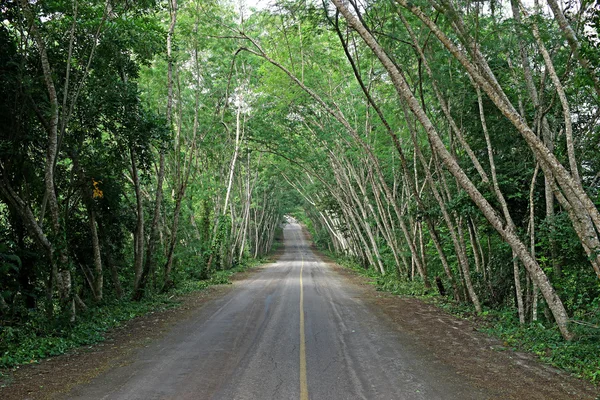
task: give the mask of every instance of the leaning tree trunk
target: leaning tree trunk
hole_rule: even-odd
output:
[[[372,35],[348,9],[341,0],[332,0],[336,7],[345,18],[349,25],[357,31],[367,45],[378,58],[388,73],[397,92],[423,127],[429,138],[432,148],[446,167],[492,225],[515,252],[529,271],[532,277],[538,284],[555,319],[561,333],[565,339],[570,340],[573,336],[568,327],[569,319],[563,304],[544,272],[517,235],[513,232],[505,228],[505,224],[493,208],[468,177],[449,152],[431,121],[411,91],[401,72],[388,56]]]
[[[600,81],[597,74],[597,66],[592,65],[581,52],[581,46],[575,32],[567,20],[561,8],[556,0],[546,0],[551,9],[557,21],[559,26],[568,42],[575,56],[579,62],[586,70],[592,79],[594,86],[596,92],[600,99]],[[593,5],[593,2],[588,3]]]
[[[385,197],[393,209],[396,215],[407,244],[410,250],[414,261],[424,271],[419,255],[418,251],[414,245],[409,231],[403,218],[403,214],[400,210],[381,172],[378,161],[372,152],[371,148],[365,143],[339,110],[331,107],[316,93],[299,80],[296,76],[282,65],[269,56],[261,47],[257,41],[247,35],[243,35],[259,50],[255,51],[250,49],[244,48],[244,50],[263,58],[284,72],[293,81],[315,100],[318,104],[340,123],[341,123],[354,140],[364,149],[369,161],[373,164],[374,169],[384,191]]]
[[[47,134],[47,141],[44,180],[45,193],[43,198],[49,205],[53,236],[58,241],[63,243],[53,243],[52,250],[53,254],[51,258],[52,264],[51,278],[54,274],[57,283],[60,300],[65,310],[70,309],[72,320],[75,316],[75,310],[71,290],[71,276],[66,246],[63,236],[64,232],[61,225],[58,200],[56,194],[54,171],[58,150],[59,104],[52,71],[44,41],[39,32],[32,11],[28,2],[21,0],[22,6],[30,24],[31,34],[38,48],[40,56],[43,76],[50,104],[50,116],[43,124]]]
[[[535,124],[539,133],[541,130],[541,136],[545,146],[549,149],[550,152],[554,152],[554,144],[548,121],[540,100],[541,100],[535,85],[530,65],[530,58],[527,52],[527,48],[522,39],[521,27],[522,23],[521,15],[519,11],[519,0],[511,0],[511,5],[513,17],[515,21],[515,31],[518,38],[518,43],[520,51],[521,64],[526,87],[530,99],[536,111]],[[554,179],[551,173],[547,175],[548,171],[544,171],[544,184],[546,220],[549,222],[548,227],[550,231],[548,236],[550,256],[554,271],[555,277],[561,277],[561,264],[559,260],[554,232],[554,196],[551,184]]]
[[[396,2],[405,8],[424,23],[446,48],[460,63],[469,75],[485,92],[498,109],[517,130],[540,162],[545,174],[554,177],[563,195],[575,212],[569,215],[577,234],[584,247],[591,254],[590,263],[600,279],[600,242],[599,235],[596,230],[600,231],[600,212],[582,186],[548,149],[543,142],[533,131],[517,111],[499,84],[484,56],[470,37],[453,5],[448,1],[443,1],[445,9],[454,29],[463,43],[463,47],[458,46],[418,7],[406,0],[396,0]],[[466,54],[467,49],[470,53],[470,57]]]

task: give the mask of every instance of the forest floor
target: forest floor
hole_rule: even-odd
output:
[[[359,301],[378,320],[383,321],[385,328],[412,342],[409,347],[418,347],[418,354],[426,354],[422,363],[430,363],[450,369],[460,385],[473,390],[472,397],[486,399],[597,399],[600,395],[600,388],[537,361],[533,355],[513,351],[500,341],[477,331],[477,323],[456,318],[435,306],[413,298],[402,297],[378,291],[366,278],[349,269],[341,267],[318,254],[322,262],[352,295],[352,302]],[[89,382],[108,371],[134,363],[135,353],[159,341],[178,325],[190,320],[198,310],[246,286],[270,268],[269,264],[232,276],[234,284],[217,286],[184,296],[179,307],[149,314],[130,321],[109,333],[105,342],[43,361],[38,364],[27,365],[5,372],[0,393],[1,399],[53,399],[68,396],[72,388]],[[389,334],[377,336],[377,341],[384,342]]]

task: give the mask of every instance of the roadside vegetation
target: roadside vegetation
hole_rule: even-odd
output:
[[[268,261],[267,258],[249,260],[244,264],[228,269],[213,272],[209,278],[201,280],[186,278],[178,282],[177,288],[168,292],[151,294],[139,301],[133,302],[126,299],[106,301],[101,305],[93,306],[80,313],[76,322],[69,323],[59,320],[50,321],[42,316],[33,313],[27,321],[22,325],[4,328],[2,334],[0,365],[0,377],[2,368],[12,368],[21,365],[37,363],[45,358],[62,354],[78,347],[91,345],[104,341],[106,333],[128,321],[137,317],[179,306],[181,302],[181,296],[195,292],[202,291],[214,285],[231,284],[230,277],[236,273],[245,271]]]
[[[27,354],[17,354],[13,343],[48,339],[38,354],[50,354],[76,343],[101,334],[104,314],[117,321],[195,282],[201,282],[268,254],[284,215],[295,215],[307,224],[318,247],[350,260],[376,276],[384,289],[408,294],[437,293],[441,302],[483,320],[509,344],[522,346],[597,383],[600,336],[600,74],[600,10],[594,1],[559,2],[548,0],[526,4],[518,0],[464,1],[346,1],[278,0],[259,10],[228,0],[59,1],[6,1],[0,7],[0,88],[0,340],[6,365],[27,361]]]

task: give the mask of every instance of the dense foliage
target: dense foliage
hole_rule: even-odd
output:
[[[267,166],[272,158],[254,151],[245,138],[251,106],[244,61],[231,65],[232,44],[205,40],[213,28],[206,24],[206,13],[222,14],[223,19],[234,20],[235,12],[202,2],[175,3],[112,1],[86,2],[57,1],[53,2],[6,2],[1,6],[0,49],[2,87],[0,161],[0,349],[3,365],[55,354],[77,343],[93,340],[107,327],[138,314],[161,299],[161,293],[190,286],[189,281],[214,282],[213,275],[267,255],[283,216],[283,204],[291,200]],[[100,323],[98,315],[106,315],[110,322]]]
[[[278,1],[260,11],[224,1],[73,2],[7,2],[2,8],[0,64],[2,71],[0,170],[1,306],[3,334],[40,318],[70,325],[89,307],[101,307],[107,297],[143,298],[266,254],[284,214],[293,214],[307,223],[316,245],[378,274],[393,291],[436,293],[481,315],[495,314],[505,332],[534,332],[526,339],[539,344],[549,337],[586,345],[600,341],[600,134],[599,15],[597,4],[587,0],[560,5],[554,0],[532,5],[509,1]]]

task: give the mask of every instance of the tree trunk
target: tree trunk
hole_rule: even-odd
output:
[[[141,299],[140,284],[142,278],[143,270],[144,244],[144,217],[143,204],[140,181],[137,169],[137,162],[134,150],[132,146],[130,149],[131,165],[131,176],[136,197],[136,230],[134,236],[134,281],[133,288],[134,298]]]
[[[570,340],[573,336],[568,327],[569,319],[563,304],[543,271],[529,253],[526,247],[512,231],[505,229],[504,224],[495,211],[463,171],[446,148],[432,123],[410,90],[401,73],[373,37],[350,11],[346,7],[341,0],[331,0],[344,16],[349,25],[354,28],[377,57],[388,72],[398,94],[407,104],[420,122],[427,133],[433,148],[448,170],[452,173],[459,184],[467,193],[492,225],[501,235],[519,256],[525,266],[530,272],[532,277],[538,284],[554,316],[561,333],[565,339]],[[404,5],[408,6],[404,1]]]
[[[598,96],[600,97],[600,82],[597,73],[597,66],[592,65],[581,53],[580,50],[581,46],[574,31],[567,20],[561,8],[556,0],[546,0],[551,9],[557,21],[559,26],[566,38],[575,56],[583,67],[586,69],[593,81],[595,90]],[[579,5],[583,7],[583,4]]]
[[[155,262],[155,252],[157,244],[159,240],[159,223],[161,216],[161,211],[163,196],[163,184],[165,172],[165,148],[160,144],[159,153],[159,167],[157,177],[155,198],[153,216],[149,231],[149,238],[146,250],[146,255],[145,260],[140,278],[134,288],[133,299],[140,300],[143,296],[147,285],[148,279],[154,274]],[[172,43],[177,15],[177,0],[169,0],[170,22],[169,28],[167,34],[167,64],[168,68],[167,85],[167,105],[166,114],[167,126],[170,130],[172,119],[173,89],[173,68]]]
[[[96,223],[95,211],[91,207],[88,211],[91,236],[92,240],[93,257],[94,261],[94,280],[93,284],[94,288],[94,300],[98,302],[102,301],[103,295],[103,273],[101,253],[100,248],[100,243]]]
[[[401,5],[422,21],[460,63],[471,77],[485,92],[498,109],[513,125],[517,129],[532,151],[540,161],[545,174],[552,174],[556,180],[566,199],[571,205],[575,211],[571,217],[575,229],[584,247],[588,247],[591,253],[590,261],[596,273],[600,279],[600,240],[596,228],[600,232],[600,213],[581,185],[573,177],[535,134],[515,109],[498,83],[486,60],[467,33],[458,14],[450,2],[444,0],[444,5],[453,24],[454,28],[465,45],[463,49],[454,44],[440,29],[436,24],[423,13],[421,9],[406,0],[395,0]],[[475,63],[471,62],[464,49],[470,50]]]
[[[55,190],[54,173],[54,168],[58,152],[59,104],[52,71],[44,42],[38,31],[29,3],[24,0],[20,3],[29,18],[31,33],[37,45],[40,56],[44,80],[49,98],[51,114],[48,120],[42,121],[42,125],[46,128],[47,141],[44,180],[45,190],[44,197],[49,206],[53,233],[53,237],[60,243],[53,243],[52,250],[57,249],[58,254],[51,257],[53,267],[56,271],[56,281],[60,299],[65,311],[74,310],[73,304],[69,307],[69,303],[73,303],[71,288],[71,278],[66,243],[63,243],[59,206]],[[76,314],[72,313],[71,317],[72,321]]]

